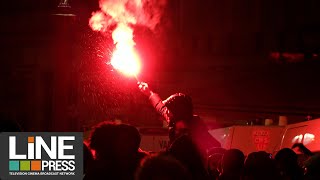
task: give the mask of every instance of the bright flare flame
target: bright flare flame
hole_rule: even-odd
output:
[[[117,25],[117,28],[113,31],[112,35],[116,48],[112,55],[110,64],[116,69],[123,73],[127,75],[133,76],[137,76],[140,70],[141,66],[139,58],[134,48],[135,44],[133,40],[133,31],[129,25],[135,25],[137,24],[142,25],[154,30],[159,23],[167,2],[167,0],[99,0],[100,10],[92,13],[92,16],[89,21],[89,25],[94,31],[107,32],[108,30],[112,30],[111,25]]]
[[[116,46],[116,50],[113,52],[111,60],[111,64],[113,67],[126,75],[133,76],[137,76],[140,70],[141,65],[139,57],[134,48],[135,44],[133,40],[133,30],[126,24],[122,23],[121,22],[113,32],[112,37]]]

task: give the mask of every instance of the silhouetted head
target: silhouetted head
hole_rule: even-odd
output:
[[[280,172],[280,173],[284,180],[285,179],[303,179],[303,171],[301,167],[299,167],[298,162],[298,157],[296,153],[291,149],[287,148],[284,148],[277,152],[277,153],[275,156],[275,160],[277,164],[277,167]]]
[[[117,137],[113,137],[116,139],[116,151],[120,153],[121,152],[123,152],[123,155],[130,155],[133,153],[139,152],[138,151],[140,146],[141,138],[140,134],[138,130],[138,129],[131,125],[125,124],[120,124],[117,126],[118,130]]]
[[[133,126],[125,124],[117,124],[110,122],[104,122],[99,124],[95,127],[93,132],[91,136],[90,145],[91,149],[95,150],[97,157],[112,158],[124,158],[138,152],[141,140],[140,132]]]
[[[125,124],[117,124],[109,122],[104,122],[96,126],[93,132],[92,131],[90,146],[96,153],[96,158],[93,167],[89,169],[89,174],[95,178],[91,179],[96,179],[103,174],[108,177],[110,177],[105,179],[133,179],[134,173],[141,159],[146,155],[140,151],[139,153],[139,148],[141,139],[140,135],[137,129],[133,126]]]
[[[117,131],[117,126],[115,123],[109,122],[103,122],[95,126],[90,138],[90,148],[95,151],[96,158],[100,159],[101,158],[105,158],[112,157],[115,151],[115,138],[117,135],[118,129]]]
[[[224,153],[221,161],[222,171],[228,173],[238,173],[242,171],[244,164],[245,157],[242,151],[241,151],[237,149],[229,149]]]
[[[208,167],[211,171],[215,170],[219,170],[217,171],[221,172],[221,160],[223,156],[223,155],[226,151],[226,149],[218,147],[213,147],[215,148],[210,148],[208,151],[207,156],[208,154]]]
[[[187,180],[192,178],[191,177],[186,168],[177,160],[171,156],[165,155],[154,155],[152,156],[147,157],[142,161],[141,165],[136,174],[136,180],[170,180],[183,179]]]
[[[277,152],[277,154],[275,156],[275,160],[278,162],[284,163],[286,165],[290,165],[297,164],[298,162],[298,157],[297,155],[292,149],[288,148],[284,148]]]
[[[254,152],[249,154],[245,161],[244,166],[244,174],[246,178],[244,179],[275,179],[279,178],[279,172],[277,171],[275,163],[268,153],[261,151],[257,152]]]
[[[191,123],[193,123],[193,107],[191,97],[186,95],[182,93],[177,93],[172,95],[165,100],[163,102],[165,106],[166,106],[170,113],[170,117],[169,128],[170,126],[169,135],[170,141],[172,142],[178,137],[184,134],[189,133],[190,128],[192,127]]]
[[[191,97],[182,93],[177,93],[172,95],[162,102],[164,103],[164,104],[168,109],[172,115],[173,116],[173,120],[178,121],[182,120],[183,121],[188,121],[192,120],[193,116],[193,106]]]

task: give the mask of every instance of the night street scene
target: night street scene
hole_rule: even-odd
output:
[[[83,180],[107,179],[130,180],[320,180],[320,1],[314,0],[149,0],[18,0],[20,1],[2,1],[1,12],[0,121],[0,133],[5,132],[83,132]]]

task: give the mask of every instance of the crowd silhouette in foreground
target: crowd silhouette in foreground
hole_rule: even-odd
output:
[[[291,148],[283,148],[274,155],[262,151],[250,153],[246,156],[240,149],[223,149],[218,141],[209,134],[204,122],[196,116],[194,116],[191,97],[182,93],[177,93],[162,101],[158,94],[154,93],[146,83],[140,82],[139,87],[142,93],[146,95],[157,112],[162,115],[164,120],[168,123],[169,146],[164,152],[154,153],[149,153],[139,149],[141,137],[137,129],[130,125],[104,122],[96,126],[93,131],[90,140],[89,147],[94,153],[94,157],[88,156],[86,161],[91,165],[86,165],[84,180],[103,179],[155,180],[174,180],[178,179],[195,180],[298,180],[311,180],[320,179],[320,156],[311,152],[302,144],[297,144]],[[293,149],[298,149],[303,155],[299,160],[297,155]]]
[[[220,143],[209,134],[204,123],[200,119],[193,115],[193,107],[191,98],[185,94],[177,93],[162,101],[159,96],[151,91],[146,83],[140,83],[139,87],[144,94],[148,96],[155,109],[162,115],[169,125],[169,145],[165,151],[156,153],[143,151],[140,147],[141,137],[137,128],[131,125],[126,124],[116,123],[109,121],[102,122],[95,126],[92,131],[90,136],[89,143],[84,143],[84,180],[185,180],[320,180],[320,154],[311,152],[302,144],[296,144],[291,148],[283,148],[273,155],[263,151],[255,152],[245,155],[240,149],[222,149]],[[21,128],[11,121],[3,119],[0,120],[0,132],[4,132],[21,131]],[[295,150],[300,151],[299,156],[296,154]],[[245,139],[243,143],[247,143]]]
[[[237,149],[225,149],[218,147],[210,149],[205,164],[203,161],[201,152],[189,138],[184,137],[172,143],[165,152],[153,153],[145,152],[138,148],[141,138],[137,129],[131,125],[123,124],[117,124],[109,122],[104,122],[96,126],[91,136],[90,144],[85,148],[90,149],[94,152],[94,156],[90,155],[85,155],[85,173],[84,180],[103,179],[154,180],[174,180],[178,179],[195,180],[270,180],[316,180],[320,179],[320,154],[302,154],[304,159],[299,161],[298,156],[293,149],[287,148],[282,149],[273,155],[263,151],[253,152],[245,156],[241,150]],[[300,150],[303,145],[299,143],[298,148]]]

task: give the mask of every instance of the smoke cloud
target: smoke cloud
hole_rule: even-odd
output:
[[[94,31],[98,31],[103,32],[107,31],[109,27],[115,24],[119,24],[134,25],[136,24],[145,26],[153,30],[159,23],[165,7],[167,3],[167,0],[100,0],[99,4],[100,10],[92,13],[92,16],[89,21],[89,25]]]

